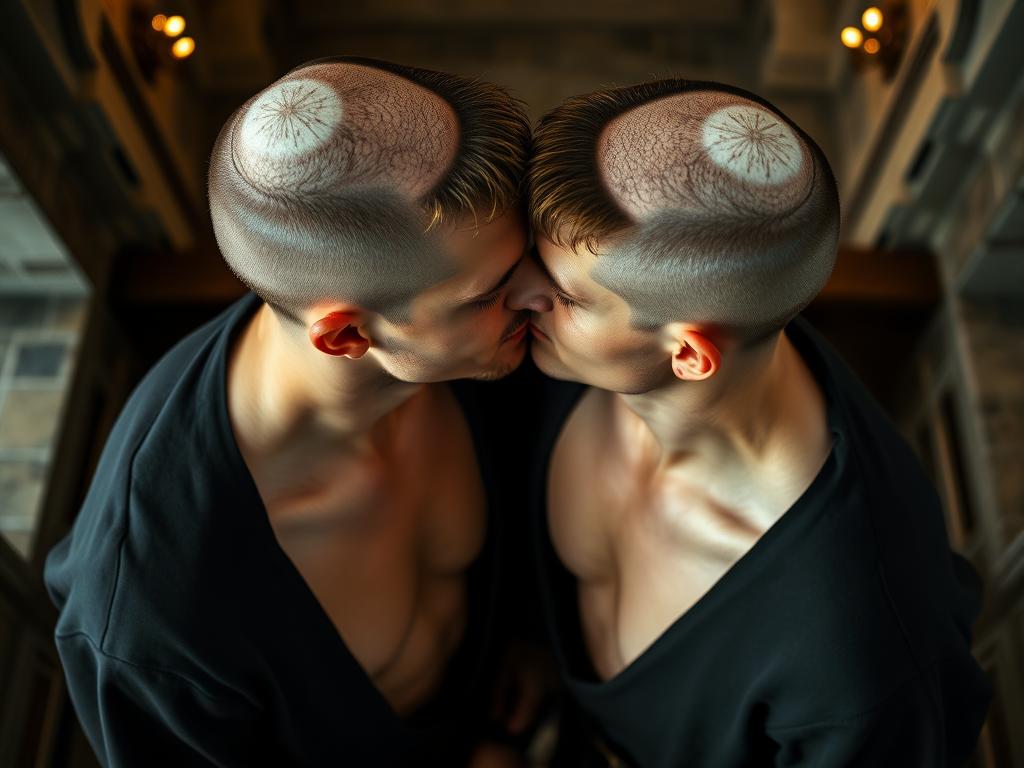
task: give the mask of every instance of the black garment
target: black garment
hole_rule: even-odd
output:
[[[251,292],[174,346],[137,385],[110,434],[86,499],[70,534],[49,553],[44,571],[47,588],[60,613],[55,635],[74,707],[102,764],[110,766],[226,766],[459,765],[485,709],[480,704],[492,662],[499,512],[473,381],[451,384],[469,425],[488,496],[488,533],[484,549],[467,574],[469,596],[466,638],[450,664],[441,693],[408,719],[399,719],[351,654],[311,590],[278,543],[230,427],[226,401],[226,362],[230,342],[262,302]]]
[[[618,675],[603,683],[595,673],[582,639],[575,580],[559,561],[548,536],[546,512],[547,472],[552,449],[566,420],[586,388],[582,385],[549,380],[531,493],[543,607],[561,674],[582,718],[613,753],[631,765],[703,767],[774,766],[937,768],[962,765],[973,750],[993,692],[970,650],[971,625],[980,608],[981,581],[966,560],[950,551],[938,497],[909,446],[835,351],[801,316],[785,330],[824,391],[834,443],[825,465],[799,499],[718,582]]]

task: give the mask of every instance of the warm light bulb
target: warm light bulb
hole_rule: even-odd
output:
[[[167,17],[163,14],[157,14],[152,18],[151,23],[153,29],[158,32],[163,30],[167,20]]]
[[[865,30],[872,32],[879,30],[883,23],[883,15],[880,9],[876,7],[869,7],[863,12],[861,21]]]
[[[863,37],[859,29],[849,26],[843,29],[841,33],[841,39],[844,45],[849,48],[857,48],[861,44]]]
[[[195,41],[190,37],[181,37],[173,43],[171,50],[175,58],[182,59],[186,58],[194,52],[195,48]]]
[[[872,54],[876,54],[880,49],[880,44],[878,40],[874,38],[869,38],[864,41],[863,45],[865,53]]]
[[[179,15],[175,15],[167,18],[164,24],[162,32],[169,37],[176,37],[184,31],[186,24],[185,19]]]

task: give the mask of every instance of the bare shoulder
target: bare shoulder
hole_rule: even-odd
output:
[[[607,393],[591,388],[581,398],[567,419],[553,448],[547,470],[547,520],[552,543],[562,562],[580,579],[606,570],[612,556],[608,533],[610,512],[607,479],[609,417]]]

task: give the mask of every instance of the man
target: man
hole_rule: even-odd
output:
[[[103,765],[171,765],[276,766],[463,764],[485,724],[481,700],[495,632],[497,501],[472,382],[442,383],[451,379],[497,379],[516,367],[525,353],[526,313],[505,307],[505,292],[527,243],[518,195],[530,139],[523,106],[498,87],[446,74],[349,56],[303,64],[249,100],[231,116],[215,142],[209,170],[210,208],[218,243],[228,265],[253,291],[171,349],[136,388],[113,429],[74,529],[47,558],[45,581],[61,613],[55,634],[74,706]]]
[[[837,190],[825,156],[811,139],[767,101],[736,88],[705,82],[669,80],[571,98],[539,122],[529,174],[531,216],[545,277],[534,266],[512,293],[512,308],[534,308],[550,292],[553,309],[533,314],[532,358],[551,381],[536,454],[533,490],[542,602],[558,665],[591,739],[595,764],[654,766],[961,766],[974,747],[992,690],[970,653],[970,626],[979,609],[977,576],[963,558],[950,552],[938,499],[910,448],[836,353],[798,314],[824,286],[834,264],[839,226]],[[879,339],[879,358],[903,355]]]

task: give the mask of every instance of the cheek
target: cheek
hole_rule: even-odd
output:
[[[557,341],[564,350],[582,362],[605,365],[619,359],[628,352],[628,342],[624,337],[623,330],[600,315],[574,310],[556,309],[555,328]]]
[[[646,381],[661,368],[665,358],[651,334],[633,329],[626,323],[598,317],[580,317],[570,321],[563,320],[558,329],[561,334],[558,339],[559,355],[572,369],[587,374],[594,384],[619,391],[633,391],[641,380]]]
[[[450,316],[439,326],[433,329],[433,337],[439,341],[446,354],[462,357],[471,356],[481,349],[493,347],[497,338],[502,334],[508,323],[508,319],[499,306]]]

